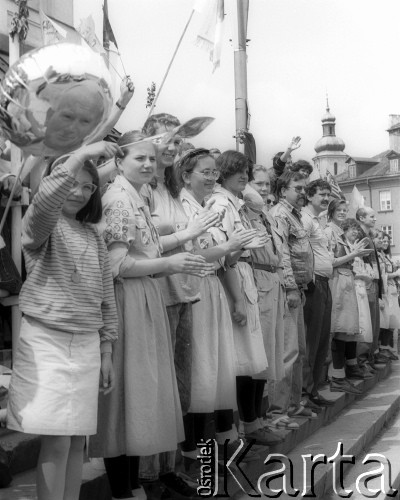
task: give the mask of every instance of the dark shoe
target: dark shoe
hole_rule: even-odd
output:
[[[160,475],[159,479],[166,487],[169,493],[171,493],[171,498],[177,499],[196,498],[197,496],[197,490],[191,487],[179,476],[174,472],[169,473]],[[164,496],[163,498],[168,498],[168,496]]]
[[[255,440],[255,443],[268,446],[273,446],[279,444],[285,440],[280,436],[275,434],[270,430],[265,427],[260,429],[259,429],[250,433],[245,434],[246,439],[250,441],[251,440]]]
[[[364,380],[368,379],[373,378],[373,374],[368,371],[370,370],[366,369],[363,369],[357,365],[347,365],[345,369],[347,379],[355,379]]]
[[[380,353],[374,356],[374,362],[377,364],[386,364],[390,363],[391,360],[386,356]]]
[[[310,398],[310,399],[314,404],[319,406],[322,407],[333,406],[335,403],[335,401],[331,400],[326,398],[320,394],[317,395],[319,396],[311,397]]]
[[[344,378],[332,378],[332,380],[330,386],[330,391],[333,392],[341,392],[358,395],[362,394],[363,392],[362,390],[352,384],[348,379]]]
[[[314,402],[313,402],[311,398],[309,399],[305,400],[304,399],[302,403],[303,403],[305,407],[310,409],[314,412],[318,414],[322,412],[322,408]]]

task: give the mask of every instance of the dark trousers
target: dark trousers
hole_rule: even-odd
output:
[[[306,301],[304,308],[304,318],[306,329],[306,358],[303,363],[303,393],[315,396],[318,394],[318,386],[322,380],[325,362],[329,347],[331,320],[332,298],[328,279],[323,278],[316,275],[315,285],[313,289],[305,292]]]

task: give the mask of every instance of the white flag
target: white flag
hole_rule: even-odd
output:
[[[74,28],[61,26],[60,24],[51,19],[40,9],[40,15],[42,31],[43,45],[47,46],[48,45],[64,41],[81,45],[86,45],[86,41],[82,37]]]
[[[43,44],[46,46],[54,43],[58,43],[60,41],[65,41],[67,36],[66,30],[62,28],[59,24],[53,21],[40,9],[41,26],[42,30]]]
[[[95,24],[93,19],[90,14],[88,17],[80,20],[80,23],[77,29],[78,33],[80,34],[89,46],[96,52],[101,53],[105,53],[105,49],[98,38],[95,32]]]
[[[354,186],[352,191],[350,205],[350,209],[355,211],[353,212],[355,212],[360,208],[364,207],[365,203],[364,198],[359,191],[356,186]]]
[[[222,43],[223,23],[224,17],[224,0],[208,0],[204,6],[196,2],[193,10],[197,10],[201,9],[203,20],[200,30],[194,43],[199,47],[207,51],[213,66],[213,73],[220,64],[220,62]]]

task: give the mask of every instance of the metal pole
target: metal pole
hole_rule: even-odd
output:
[[[178,50],[189,25],[195,11],[193,9],[186,24],[179,40],[167,69],[159,88],[159,89],[154,99],[149,112],[147,119],[151,116],[157,101],[165,82]]]
[[[236,6],[236,15],[237,17],[234,29],[235,34],[234,39],[234,65],[235,87],[235,110],[236,132],[236,149],[244,153],[244,145],[240,142],[239,131],[243,130],[247,131],[248,112],[247,111],[247,60],[246,47],[247,23],[249,4],[249,0],[235,0]]]
[[[11,210],[11,222],[12,226],[11,231],[11,251],[12,256],[17,268],[21,273],[21,243],[22,221],[22,210],[21,206],[13,206]],[[13,361],[15,354],[19,336],[21,317],[21,313],[18,305],[12,305],[12,347]],[[9,35],[9,64],[10,66],[20,58],[20,45],[18,35],[15,35],[14,42]],[[19,148],[12,144],[11,149],[11,164],[12,172],[17,172],[20,167],[21,161],[21,152]]]

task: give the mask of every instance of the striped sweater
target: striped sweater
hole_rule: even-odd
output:
[[[37,319],[50,328],[73,334],[77,333],[82,334],[99,330],[102,352],[111,352],[112,348],[111,344],[117,337],[117,316],[112,277],[108,254],[105,244],[94,225],[73,220],[62,215],[62,208],[74,181],[64,164],[54,168],[53,172],[42,180],[40,187],[25,215],[23,221],[22,245],[28,275],[20,293],[20,307],[22,312]],[[80,283],[74,283],[71,278],[76,266],[81,276]]]

